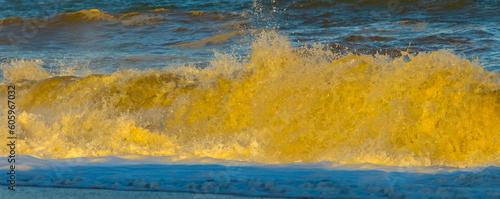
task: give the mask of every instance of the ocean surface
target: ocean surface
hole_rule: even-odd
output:
[[[322,169],[368,164],[370,168],[430,168],[435,171],[445,168],[489,168],[497,173],[500,160],[500,4],[497,0],[460,0],[442,1],[418,0],[259,1],[225,0],[221,1],[133,0],[82,1],[78,0],[22,1],[0,0],[0,99],[8,100],[8,86],[16,85],[16,153],[35,163],[75,158],[128,157],[137,160],[168,156],[168,162],[181,162],[192,166],[210,159],[209,164],[231,161],[258,166],[255,176],[266,166],[287,164],[320,165]],[[55,179],[62,176],[40,177],[36,171],[27,181],[29,186],[41,186],[44,179],[51,186],[59,186]],[[287,192],[255,194],[235,191],[236,195],[271,196],[302,196]],[[0,123],[7,124],[9,107],[3,102]],[[164,190],[189,191],[194,187],[176,184],[181,188]],[[0,137],[0,143],[9,143],[6,133]],[[8,156],[10,149],[2,147],[0,152]],[[267,184],[262,183],[263,190],[269,191]],[[493,197],[499,190],[493,188]],[[441,196],[435,189],[433,195]],[[465,183],[468,178],[459,178]]]
[[[255,32],[274,31],[287,38],[293,47],[297,47],[319,43],[336,53],[387,54],[392,57],[401,55],[400,50],[412,52],[431,52],[443,49],[453,50],[455,54],[467,59],[478,59],[482,67],[490,71],[500,71],[498,47],[499,23],[500,20],[498,0],[466,0],[436,1],[396,0],[381,1],[377,0],[299,1],[243,1],[239,0],[209,1],[136,1],[132,0],[116,1],[87,1],[56,0],[52,1],[0,1],[4,5],[0,9],[0,59],[5,62],[12,59],[39,60],[44,61],[43,67],[56,66],[61,62],[67,66],[86,65],[95,73],[112,73],[119,69],[133,69],[145,70],[153,68],[159,69],[171,66],[189,64],[205,68],[213,58],[213,52],[233,52],[239,56],[248,56],[253,53],[250,49],[255,37]]]

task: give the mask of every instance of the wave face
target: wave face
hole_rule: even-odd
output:
[[[5,78],[16,86],[18,153],[43,158],[58,158],[108,156],[133,153],[156,156],[173,156],[179,159],[202,157],[270,163],[312,162],[353,163],[369,162],[374,164],[425,166],[433,165],[468,166],[500,165],[500,74],[483,70],[478,64],[443,50],[430,53],[408,54],[394,58],[381,55],[336,55],[322,46],[293,48],[286,38],[270,31],[261,35],[253,42],[251,58],[245,59],[229,54],[217,54],[208,67],[202,69],[190,67],[168,68],[160,70],[122,70],[109,75],[94,74],[83,77],[55,75],[45,71],[39,61],[14,61],[2,64]],[[8,82],[2,82],[0,96],[6,100]],[[2,123],[7,123],[5,105],[0,117]],[[6,137],[0,136],[0,142],[7,142]],[[1,153],[8,153],[4,146]],[[26,71],[32,71],[28,77]]]

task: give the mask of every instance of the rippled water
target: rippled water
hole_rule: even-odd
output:
[[[274,29],[287,36],[295,47],[320,42],[339,52],[357,52],[366,54],[387,53],[395,56],[399,55],[399,51],[408,49],[413,52],[443,49],[451,49],[469,59],[477,57],[487,70],[500,70],[498,62],[500,7],[498,1],[405,1],[401,0],[381,1],[370,0],[314,1],[205,1],[130,1],[54,1],[34,2],[4,1],[0,13],[1,22],[0,37],[1,59],[41,59],[49,63],[57,59],[63,62],[74,62],[89,63],[94,68],[102,68],[102,72],[112,72],[121,68],[137,68],[142,69],[180,64],[195,63],[204,67],[213,56],[213,50],[222,51],[237,51],[241,54],[249,54],[249,37],[242,36],[251,31]],[[96,8],[99,12],[84,12]]]

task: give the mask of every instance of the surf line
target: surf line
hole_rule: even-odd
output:
[[[15,124],[16,120],[15,115],[15,101],[14,103],[15,97],[15,85],[11,85],[13,86],[8,86],[7,94],[7,100],[8,112],[7,116],[8,122],[9,134],[7,138],[8,142],[10,142],[6,145],[8,146],[10,150],[10,154],[8,157],[8,162],[10,165],[10,171],[6,174],[9,176],[7,180],[9,183],[8,189],[14,191],[15,191],[16,182],[15,161],[15,141],[17,138],[15,130],[16,125]]]

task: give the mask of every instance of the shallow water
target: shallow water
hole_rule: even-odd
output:
[[[16,193],[4,188],[3,194],[13,198],[61,198],[63,194],[65,198],[118,198],[128,198],[140,195],[147,198],[240,198],[239,196],[251,197],[280,198],[419,198],[496,198],[500,196],[499,167],[452,168],[440,167],[391,167],[369,164],[347,165],[332,167],[323,163],[311,164],[293,163],[295,164],[261,165],[253,163],[202,158],[192,161],[172,161],[170,157],[130,155],[118,157],[73,158],[58,160],[39,159],[29,156],[19,156],[25,163],[25,167],[18,169],[23,174],[19,176]],[[8,167],[4,158],[0,163],[0,168]],[[0,184],[6,185],[5,181]]]

